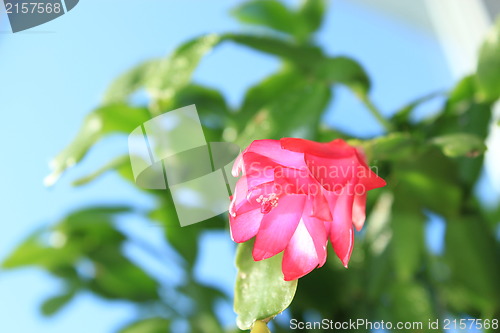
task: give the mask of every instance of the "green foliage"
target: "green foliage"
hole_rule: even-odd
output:
[[[479,203],[474,190],[483,166],[483,155],[494,103],[500,96],[500,27],[498,23],[482,47],[476,72],[464,78],[448,93],[432,93],[409,103],[386,120],[371,101],[369,77],[359,62],[347,57],[326,55],[321,46],[314,43],[314,34],[323,22],[326,0],[306,0],[297,8],[290,8],[275,0],[253,0],[239,5],[232,14],[242,22],[262,26],[271,32],[265,35],[233,33],[201,36],[185,43],[168,56],[144,62],[117,78],[107,90],[102,105],[88,115],[75,139],[54,160],[47,184],[52,184],[70,167],[80,162],[101,139],[114,134],[128,135],[135,128],[160,113],[196,103],[207,141],[232,141],[244,146],[254,139],[290,137],[300,137],[321,141],[329,141],[340,137],[363,149],[370,163],[389,184],[385,189],[369,192],[366,229],[358,234],[349,269],[345,270],[331,251],[325,266],[302,278],[300,284],[282,281],[280,255],[257,263],[251,259],[251,241],[239,246],[236,257],[238,272],[235,294],[235,308],[240,329],[249,329],[256,320],[269,320],[288,307],[293,318],[304,320],[311,313],[340,321],[363,318],[373,321],[421,321],[425,324],[429,319],[469,315],[478,318],[500,318],[500,245],[496,234],[500,219],[500,206],[488,211]],[[169,191],[145,191],[156,203],[154,209],[106,206],[76,210],[52,225],[37,229],[1,263],[4,270],[35,266],[62,281],[63,288],[43,303],[40,310],[46,315],[54,315],[81,292],[90,292],[102,298],[135,304],[141,315],[120,333],[150,333],[170,331],[172,321],[183,320],[192,332],[227,332],[215,314],[217,303],[228,299],[219,289],[199,283],[194,276],[195,263],[199,260],[199,239],[206,230],[227,230],[227,217],[218,216],[200,224],[180,228]],[[192,81],[192,75],[205,55],[222,43],[235,43],[281,59],[282,65],[277,71],[248,89],[241,105],[229,109],[223,93]],[[322,124],[322,118],[333,97],[332,89],[339,84],[348,87],[388,132],[378,137],[362,140]],[[170,258],[154,247],[121,231],[116,222],[123,214],[154,222],[177,257]],[[183,280],[180,285],[155,277],[127,257],[122,249],[127,244],[139,246],[155,260],[183,271]],[[110,156],[97,171],[75,181],[75,185],[90,184],[105,173],[114,172],[134,185],[127,156]],[[428,212],[439,215],[447,223],[443,254],[432,253],[424,242]],[[441,109],[432,117],[416,121],[412,116],[415,109],[438,95],[445,100]],[[138,91],[147,92],[148,100],[141,106],[131,106],[131,96]],[[288,331],[275,321],[273,332]],[[263,331],[266,325],[257,321]]]
[[[301,16],[293,12],[280,2],[275,0],[255,0],[253,1],[246,2],[233,10],[233,15],[242,22],[252,24],[260,25],[299,37],[303,35],[306,29],[305,23]]]
[[[254,0],[245,2],[232,11],[233,16],[243,23],[258,25],[278,31],[293,36],[297,41],[302,42],[307,41],[310,37],[311,33],[315,32],[321,25],[325,6],[325,0],[308,0],[304,1],[302,6],[296,10],[291,9],[287,7],[282,3],[276,0]]]
[[[363,96],[368,94],[370,87],[370,81],[367,75],[361,65],[352,59],[344,57],[336,57],[334,58],[328,58],[319,63],[316,69],[316,73],[319,79],[323,79],[330,84],[342,84],[350,88],[355,93]]]
[[[299,13],[303,18],[308,28],[309,33],[313,33],[321,27],[323,20],[324,14],[326,7],[327,0],[306,0],[302,2],[302,6],[299,9]]]

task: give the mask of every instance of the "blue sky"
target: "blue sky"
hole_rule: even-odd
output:
[[[43,187],[42,180],[49,172],[48,163],[74,136],[87,112],[98,106],[103,92],[114,77],[142,60],[167,54],[186,39],[205,33],[246,30],[226,14],[238,1],[162,0],[135,1],[125,0],[83,0],[71,12],[47,24],[22,33],[12,34],[6,24],[4,10],[0,5],[0,105],[3,127],[0,131],[0,142],[2,154],[0,192],[2,215],[0,238],[0,260],[4,258],[20,240],[36,227],[54,221],[72,209],[88,204],[117,203],[151,204],[148,199],[113,175],[108,175],[91,185],[75,190],[69,185],[72,179],[90,172],[120,151],[126,152],[126,143],[116,138],[106,140],[93,150],[83,163],[67,174],[51,189]],[[450,88],[453,82],[440,47],[434,38],[407,25],[375,12],[339,0],[333,2],[318,40],[331,54],[352,56],[363,64],[373,79],[373,97],[384,113],[389,113],[409,101],[430,92]],[[121,323],[134,318],[134,310],[123,304],[101,301],[90,295],[82,295],[60,314],[50,319],[43,318],[38,312],[39,302],[56,292],[58,285],[44,273],[33,269],[0,273],[0,321],[3,331],[28,333],[91,332],[111,332]],[[231,105],[238,105],[246,88],[278,68],[278,60],[228,43],[206,57],[195,74],[195,80],[222,89]],[[211,282],[230,292],[234,277],[233,248],[228,235],[216,234],[203,237],[202,246],[205,250],[197,269],[200,279]],[[325,118],[325,123],[363,137],[379,134],[381,129],[361,106],[345,91],[340,89]],[[154,227],[139,224],[126,226],[155,244],[161,242]],[[235,319],[228,305],[221,310],[225,322],[230,323]],[[420,112],[427,113],[436,108],[434,103]],[[140,254],[131,250],[131,255],[141,259]],[[150,265],[161,274],[163,268]],[[218,269],[212,268],[217,260]]]

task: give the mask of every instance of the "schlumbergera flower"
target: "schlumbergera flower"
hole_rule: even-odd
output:
[[[282,268],[285,280],[293,280],[302,277],[314,269],[323,265],[326,261],[328,240],[345,267],[347,267],[354,244],[354,226],[359,232],[365,221],[366,192],[386,185],[385,181],[369,168],[362,152],[339,138],[326,144],[295,138],[284,138],[280,140],[256,140],[241,153],[235,162],[232,173],[236,177],[242,172],[242,177],[238,180],[229,210],[231,235],[234,241],[239,243],[246,242],[255,236],[255,241],[252,254],[256,262],[273,256],[283,251]]]

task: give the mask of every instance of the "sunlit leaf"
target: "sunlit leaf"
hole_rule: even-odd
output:
[[[235,293],[234,308],[238,315],[237,322],[239,329],[250,329],[256,320],[261,320],[273,317],[285,310],[290,304],[294,296],[297,286],[297,280],[291,281],[285,281],[283,275],[281,267],[282,255],[277,255],[271,258],[257,262],[254,261],[252,256],[253,240],[239,245],[236,257],[236,265],[238,269],[238,273],[235,288]]]
[[[299,68],[309,71],[316,67],[317,63],[323,59],[323,54],[320,48],[308,45],[297,45],[286,40],[272,37],[254,35],[236,34],[225,34],[222,38],[257,50],[266,53],[276,56],[291,62]]]
[[[242,3],[231,12],[237,19],[244,23],[254,24],[263,26],[283,32],[301,38],[306,32],[306,23],[302,17],[284,5],[283,3],[276,0],[253,0]]]
[[[322,24],[325,12],[327,1],[325,0],[304,0],[302,5],[299,9],[299,13],[304,19],[307,25],[308,29],[310,33],[314,32],[319,29]]]
[[[55,296],[48,299],[42,304],[41,309],[42,313],[46,316],[51,316],[57,313],[73,299],[76,294],[76,290],[71,290],[59,295]]]

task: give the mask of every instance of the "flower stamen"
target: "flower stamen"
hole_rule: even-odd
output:
[[[269,213],[272,209],[278,206],[278,201],[279,199],[276,193],[272,193],[267,196],[261,195],[256,199],[257,203],[261,203],[261,214],[265,214]]]

